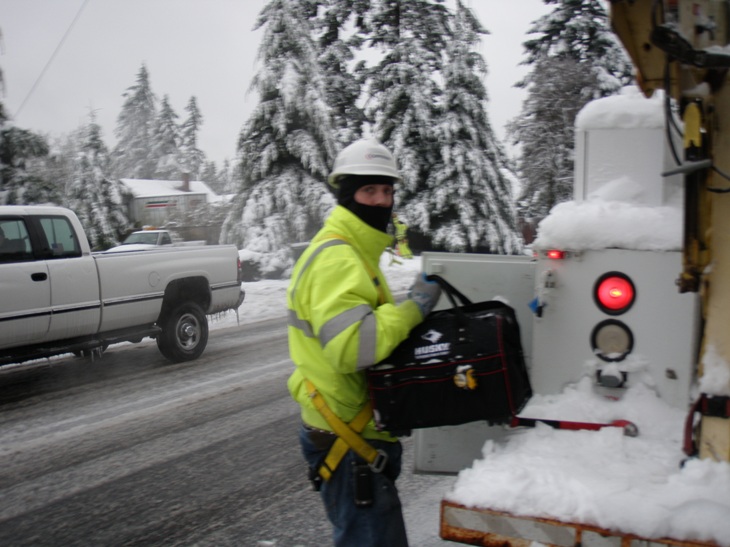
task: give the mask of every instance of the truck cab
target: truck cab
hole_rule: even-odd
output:
[[[63,337],[76,330],[87,331],[96,329],[100,321],[100,295],[96,268],[86,239],[77,237],[78,233],[84,234],[80,225],[74,226],[75,217],[62,216],[55,208],[35,209],[40,212],[35,215],[25,215],[25,209],[3,208],[0,212],[0,225],[6,241],[0,247],[0,292],[3,296],[2,328],[0,332],[0,348],[21,343],[30,344]],[[78,302],[84,302],[85,306],[78,306]],[[53,314],[47,310],[57,310]]]

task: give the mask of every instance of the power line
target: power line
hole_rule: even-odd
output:
[[[23,108],[37,87],[63,45],[66,39],[75,25],[81,14],[90,0],[84,0],[78,11],[59,42],[36,80],[15,113],[15,119],[19,116]]]

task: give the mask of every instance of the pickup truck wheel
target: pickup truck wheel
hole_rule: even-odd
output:
[[[208,324],[203,310],[195,303],[188,302],[179,305],[163,320],[161,326],[162,332],[157,338],[157,344],[162,355],[172,362],[180,362],[193,360],[199,357],[206,347],[208,338]]]

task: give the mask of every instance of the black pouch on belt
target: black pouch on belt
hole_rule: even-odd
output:
[[[354,495],[354,502],[357,507],[369,507],[373,505],[374,499],[374,485],[373,472],[368,464],[359,464],[353,462],[352,473],[353,471]]]

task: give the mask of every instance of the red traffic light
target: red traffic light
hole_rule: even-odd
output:
[[[635,300],[635,288],[629,277],[622,273],[618,272],[609,272],[600,277],[596,283],[594,290],[594,298],[599,308],[604,312],[611,315],[618,315],[624,313],[631,307]]]

